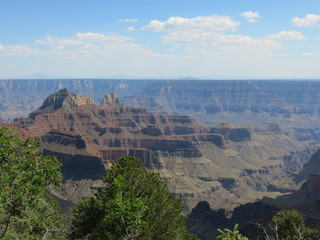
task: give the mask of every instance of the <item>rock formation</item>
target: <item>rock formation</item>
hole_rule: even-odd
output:
[[[304,165],[302,171],[298,173],[294,176],[294,179],[297,184],[302,182],[309,178],[312,175],[316,174],[320,174],[320,150],[317,151],[317,152],[313,154],[309,162]]]
[[[66,113],[67,111],[72,112],[77,106],[88,105],[94,105],[95,103],[90,97],[77,94],[69,93],[65,88],[60,90],[56,93],[49,96],[38,110],[33,112],[29,114],[29,118],[30,118],[34,119],[38,114],[52,113],[60,109],[64,110]]]
[[[316,174],[312,174],[307,180],[301,187],[299,190],[292,193],[292,197],[296,199],[296,200],[300,200],[306,202],[318,199],[320,200],[320,175]]]
[[[172,193],[184,202],[186,213],[200,201],[205,200],[217,206],[229,208],[235,205],[239,198],[246,198],[250,200],[267,195],[271,185],[276,181],[287,176],[288,172],[286,168],[286,156],[290,156],[290,166],[299,165],[299,158],[295,156],[303,153],[308,144],[292,141],[282,132],[273,131],[267,132],[273,127],[262,132],[256,132],[247,127],[237,126],[225,123],[215,127],[201,124],[191,117],[173,114],[156,114],[149,112],[144,108],[133,108],[122,104],[115,94],[107,94],[100,105],[96,105],[91,98],[68,92],[65,88],[47,97],[40,108],[30,113],[28,118],[17,118],[14,123],[29,136],[41,137],[45,153],[55,155],[60,158],[66,166],[63,170],[66,181],[64,186],[72,192],[68,197],[75,200],[85,193],[90,193],[93,185],[98,186],[97,180],[104,172],[101,167],[109,168],[120,156],[132,155],[141,159],[146,167],[154,171],[158,171]],[[282,187],[278,184],[273,186],[273,196]],[[83,185],[91,189],[86,191]],[[291,152],[294,146],[296,152]],[[79,166],[76,165],[79,158]],[[88,174],[84,173],[88,168]]]
[[[203,240],[209,240],[214,239],[218,234],[217,228],[222,229],[226,228],[233,229],[235,224],[239,224],[240,229],[243,234],[250,237],[250,239],[264,239],[262,230],[257,227],[259,224],[266,225],[270,223],[273,215],[280,209],[274,206],[260,202],[249,203],[235,208],[233,212],[231,217],[227,217],[225,211],[221,209],[217,210],[211,209],[209,204],[206,202],[200,202],[192,211],[188,216],[187,226],[190,232],[195,234]]]
[[[200,202],[191,212],[188,216],[187,226],[191,232],[197,235],[204,240],[212,240],[218,233],[216,229],[221,228],[219,229],[227,228],[231,229],[235,224],[239,224],[242,233],[250,239],[265,239],[264,233],[262,227],[267,228],[270,224],[275,213],[282,209],[295,209],[304,216],[307,225],[315,228],[320,229],[320,175],[311,175],[299,190],[293,192],[293,193],[278,197],[275,199],[266,198],[260,201],[245,204],[235,208],[231,214],[231,217],[227,217],[226,213],[223,209],[217,210],[211,209],[209,204],[206,202]]]
[[[228,80],[219,81],[177,80],[168,81],[160,80],[76,80],[0,80],[0,114],[9,119],[24,116],[38,108],[49,94],[60,89],[66,88],[73,92],[79,93],[90,96],[97,102],[101,102],[105,93],[114,92],[126,105],[136,107],[145,107],[148,111],[160,113],[161,112],[185,114],[193,116],[202,123],[219,124],[223,122],[253,126],[258,126],[265,122],[278,123],[285,131],[288,127],[305,128],[313,129],[319,126],[319,101],[320,81],[261,81],[244,80],[240,81]]]

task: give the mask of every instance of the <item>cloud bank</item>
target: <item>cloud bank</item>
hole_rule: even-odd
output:
[[[165,21],[153,20],[145,27],[144,26],[143,30],[149,30],[157,32],[167,32],[188,30],[189,31],[219,31],[234,30],[240,23],[232,20],[229,16],[224,16],[215,15],[211,16],[200,16],[193,18],[171,17]]]
[[[294,17],[292,20],[292,22],[294,26],[303,27],[320,27],[320,15],[308,14],[303,18]]]

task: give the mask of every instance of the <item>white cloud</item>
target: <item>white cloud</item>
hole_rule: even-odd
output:
[[[259,18],[261,17],[259,13],[257,12],[247,11],[240,14],[240,16],[242,16],[246,18]]]
[[[53,36],[48,36],[44,39],[36,40],[35,43],[41,45],[53,45],[68,46],[72,46],[81,45],[82,43],[83,42],[75,39],[59,39]]]
[[[186,31],[219,31],[234,30],[240,23],[232,20],[229,16],[224,16],[214,15],[212,16],[200,16],[193,18],[171,17],[165,21],[154,20],[150,22],[147,26],[142,29],[144,30],[149,30],[157,32]]]
[[[2,44],[2,49],[1,53],[2,55],[14,57],[15,56],[26,56],[35,55],[39,55],[42,53],[37,49],[36,49],[29,47],[25,45],[11,45],[3,46]]]
[[[257,22],[257,19],[251,18],[246,20],[250,23],[254,23]]]
[[[261,18],[261,15],[257,12],[249,11],[248,11],[241,13],[240,16],[245,17],[248,22],[253,23],[257,21],[257,18]]]
[[[69,38],[60,39],[54,36],[48,36],[44,39],[36,40],[34,46],[20,45],[8,45],[6,46],[0,45],[0,54],[4,56],[58,56],[67,59],[80,60],[85,59],[85,56],[97,56],[110,58],[118,56],[132,55],[151,56],[155,56],[158,54],[137,44],[130,42],[134,39],[116,34],[108,34],[89,32],[85,33],[78,33]]]
[[[128,27],[124,30],[131,32],[136,30],[135,27],[131,26],[129,27]]]
[[[317,54],[313,52],[305,52],[300,55],[307,57],[312,57],[317,56]]]
[[[116,34],[107,34],[90,32],[88,33],[79,33],[67,38],[60,39],[60,38],[52,36],[34,42],[36,43],[31,45],[9,45],[3,46],[4,50],[0,52],[0,60],[6,63],[0,71],[0,77],[5,71],[10,72],[7,67],[14,62],[14,66],[19,66],[18,74],[22,75],[40,71],[44,74],[59,76],[76,76],[80,77],[107,76],[126,73],[131,75],[140,76],[152,76],[156,72],[159,65],[168,67],[177,66],[171,62],[176,60],[176,56],[165,54],[159,54],[151,49],[135,43],[135,39],[130,38]],[[82,43],[78,45],[61,45],[62,39],[64,43],[68,42],[77,41]],[[29,67],[25,64],[20,64],[20,56],[29,58],[22,58],[23,62],[27,61]],[[16,76],[18,72],[12,71],[8,75]],[[164,76],[168,71],[160,73]],[[30,65],[36,66],[34,70]]]
[[[129,23],[137,22],[140,20],[136,18],[132,18],[134,19],[122,19],[119,21]]]
[[[266,36],[267,39],[280,40],[301,40],[305,39],[304,35],[301,33],[297,31],[280,31],[280,32],[275,34]]]
[[[86,42],[86,41],[95,42],[99,41],[100,42],[108,42],[112,41],[112,42],[116,41],[121,42],[129,40],[132,40],[132,38],[126,37],[116,34],[112,34],[106,35],[107,34],[97,33],[87,32],[85,33],[80,33],[76,34],[74,38]]]
[[[227,35],[219,33],[213,32],[195,32],[182,31],[178,32],[174,32],[170,33],[163,37],[163,39],[166,44],[172,44],[175,46],[186,47],[187,50],[194,49],[198,52],[209,52],[223,56],[225,55],[241,57],[241,54],[245,54],[255,56],[269,56],[274,55],[274,52],[283,49],[281,43],[272,40],[264,39],[258,39],[252,38],[248,36],[238,35]],[[200,51],[201,48],[204,51]]]
[[[320,15],[308,14],[303,18],[294,17],[292,20],[292,22],[294,26],[307,27],[319,27],[320,25]]]
[[[186,54],[193,54],[197,52],[202,54],[206,52],[205,56],[212,55],[219,55],[223,58],[225,54],[229,56],[236,55],[240,58],[244,55],[261,56],[270,56],[275,55],[275,52],[283,49],[281,42],[265,39],[253,38],[248,36],[233,34],[226,34],[221,32],[228,30],[234,30],[241,23],[233,21],[229,16],[215,16],[203,17],[203,16],[192,18],[171,17],[165,21],[153,20],[144,28],[144,30],[148,29],[157,32],[167,32],[162,38],[164,43],[168,45],[173,45],[173,51],[178,48]],[[247,12],[242,15],[252,18],[262,17],[256,12]]]

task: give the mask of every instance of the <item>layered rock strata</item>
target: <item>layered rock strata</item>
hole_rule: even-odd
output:
[[[194,119],[187,116],[167,114],[154,114],[149,112],[144,108],[135,108],[124,106],[114,94],[105,95],[104,99],[100,105],[96,105],[91,98],[71,93],[63,89],[49,96],[38,110],[30,113],[28,118],[17,118],[14,123],[29,136],[41,137],[45,154],[51,154],[61,158],[64,165],[65,186],[72,188],[68,197],[78,199],[81,194],[92,192],[91,187],[104,172],[101,166],[108,169],[119,157],[130,155],[140,158],[145,166],[154,171],[158,171],[172,193],[184,201],[186,213],[200,201],[205,200],[218,206],[230,207],[239,199],[246,198],[250,200],[268,193],[268,188],[274,181],[288,175],[283,160],[285,155],[290,153],[290,149],[295,145],[297,153],[303,150],[306,146],[290,141],[288,137],[282,133],[272,131],[256,132],[247,127],[234,126],[226,123],[215,127],[201,124]],[[91,190],[86,192],[83,186],[88,186]],[[272,150],[268,149],[268,145],[272,146]],[[77,167],[77,158],[80,163]],[[273,192],[276,194],[277,186]],[[88,168],[88,174],[85,173]]]

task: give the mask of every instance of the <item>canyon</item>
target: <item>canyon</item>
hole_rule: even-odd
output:
[[[71,92],[87,95],[97,102],[101,102],[105,93],[115,93],[124,104],[133,107],[142,107],[153,113],[177,113],[181,115],[186,115],[196,118],[199,122],[216,125],[225,122],[242,125],[259,126],[264,122],[277,123],[281,126],[305,129],[312,129],[317,127],[319,123],[319,113],[320,81],[300,80],[219,80],[122,80],[98,79],[73,79],[69,80],[0,80],[0,114],[4,118],[12,120],[16,117],[26,116],[40,106],[47,96],[63,88],[67,88]]]
[[[279,209],[273,205],[287,203],[304,206],[308,202],[317,201],[318,196],[317,189],[319,169],[320,119],[320,81],[243,81],[167,80],[83,80],[73,80],[0,80],[0,126],[14,127],[24,136],[40,137],[44,154],[53,155],[62,160],[63,185],[58,199],[69,206],[85,195],[90,195],[103,185],[101,179],[105,173],[120,157],[130,155],[141,159],[145,167],[158,173],[167,184],[171,193],[182,200],[186,214],[190,214],[190,229],[205,239],[212,234],[208,227],[214,228],[213,219],[221,219],[219,227],[230,227],[235,222],[241,223],[244,212],[248,213],[248,219],[257,214],[257,222],[263,214],[263,208],[271,213]],[[233,213],[232,221],[226,220],[224,216]],[[261,203],[249,203],[263,198]],[[244,230],[251,226],[241,225]],[[315,221],[311,216],[310,222]]]

